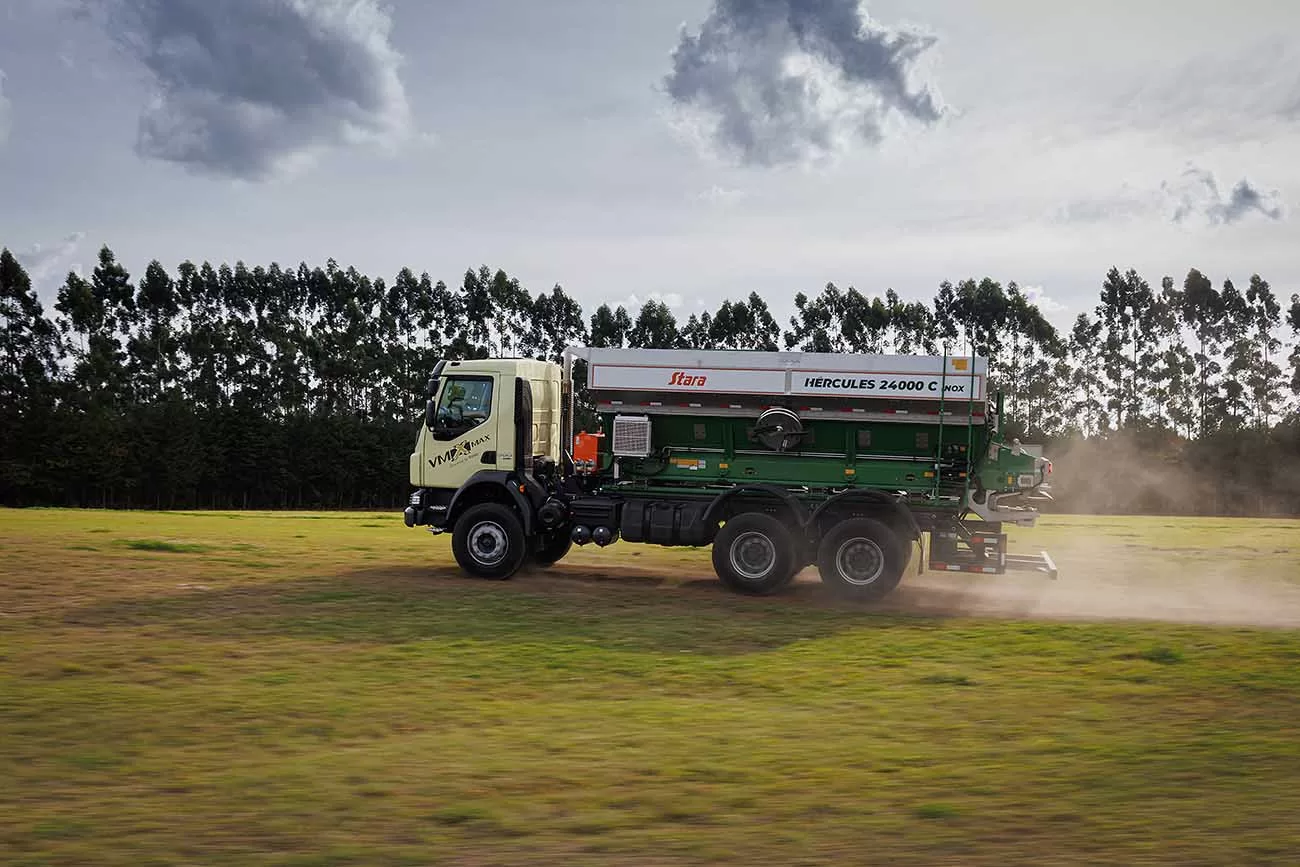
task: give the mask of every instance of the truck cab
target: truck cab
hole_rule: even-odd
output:
[[[409,459],[411,486],[456,491],[480,471],[489,470],[509,473],[531,469],[537,458],[559,462],[559,369],[557,365],[523,359],[497,359],[441,362],[425,390],[429,398],[426,416]]]
[[[426,526],[435,533],[454,531],[460,517],[471,508],[484,519],[453,539],[458,558],[467,557],[487,575],[498,571],[511,572],[521,566],[514,524],[524,534],[525,546],[540,560],[567,551],[568,536],[559,541],[549,538],[539,518],[553,519],[557,506],[547,507],[560,459],[560,366],[530,359],[485,359],[438,362],[424,392],[428,398],[424,420],[409,458],[409,482],[414,489],[403,515],[407,526]]]

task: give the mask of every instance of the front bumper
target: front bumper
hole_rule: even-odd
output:
[[[422,488],[411,492],[408,505],[403,512],[404,523],[407,527],[426,526],[437,533],[445,529],[444,525],[451,497],[454,492]]]

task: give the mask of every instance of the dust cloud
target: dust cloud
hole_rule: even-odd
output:
[[[1060,573],[1054,580],[1040,573],[1029,572],[988,575],[926,572],[916,576],[914,565],[894,593],[880,604],[880,609],[896,612],[950,616],[979,616],[1082,621],[1130,620],[1285,628],[1300,627],[1300,584],[1261,576],[1257,565],[1235,561],[1232,554],[1205,548],[1198,563],[1186,554],[1173,554],[1162,564],[1158,550],[1131,554],[1116,548],[1113,536],[1093,539],[1077,538],[1065,545],[1053,540],[1050,551]],[[800,578],[817,582],[815,570]],[[1296,551],[1288,559],[1297,563]]]
[[[1272,516],[1296,516],[1300,491],[1300,461],[1261,462],[1244,436],[1235,455],[1224,456],[1222,441],[1216,447],[1218,459],[1233,458],[1233,473],[1195,469],[1208,465],[1209,455],[1148,437],[1119,435],[1109,439],[1062,443],[1053,450],[1052,502],[1037,505],[1044,516],[1032,532],[1009,527],[1008,549],[1019,554],[1047,549],[1059,568],[1057,580],[1033,572],[998,575],[916,572],[915,560],[898,589],[880,605],[886,610],[933,614],[1080,620],[1134,620],[1272,627],[1300,627],[1300,523],[1279,523]],[[1248,518],[1214,517],[1233,514],[1268,517]],[[801,577],[816,582],[815,570]],[[1204,521],[1187,521],[1188,516],[1205,516]]]
[[[1188,443],[1161,432],[1111,434],[1108,438],[1057,442],[1047,450],[1054,469],[1051,479],[1053,502],[1040,509],[1045,513],[1093,514],[1300,516],[1300,454],[1280,443],[1262,439],[1253,431],[1219,434],[1210,442]]]

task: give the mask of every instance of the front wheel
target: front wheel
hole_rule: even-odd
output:
[[[713,542],[712,558],[715,571],[721,581],[732,590],[751,595],[769,595],[782,589],[794,578],[795,554],[793,539],[784,525],[774,517],[761,513],[743,513],[727,520]]]
[[[906,546],[887,525],[869,518],[852,518],[835,525],[823,538],[819,546],[817,565],[822,582],[838,592],[851,598],[868,601],[881,599],[893,590],[901,580],[908,559]]]
[[[496,503],[483,503],[468,508],[456,522],[452,540],[453,553],[460,567],[475,578],[506,579],[513,575],[522,565],[528,553],[528,546],[520,520],[510,508]]]

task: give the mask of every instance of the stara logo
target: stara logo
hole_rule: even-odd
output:
[[[690,374],[680,371],[674,371],[671,376],[668,384],[672,385],[694,387],[701,387],[705,385],[708,376]]]

